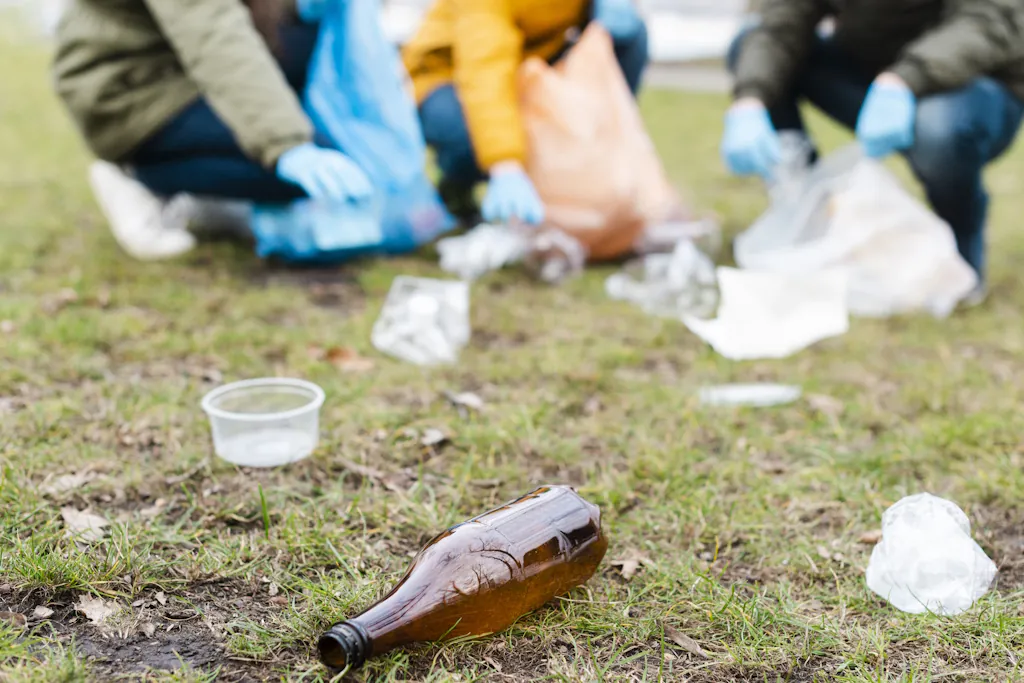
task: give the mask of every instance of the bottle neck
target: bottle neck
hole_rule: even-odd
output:
[[[318,644],[318,649],[321,660],[326,666],[336,670],[354,670],[360,667],[373,653],[373,643],[365,628],[354,619],[336,624],[320,637]]]

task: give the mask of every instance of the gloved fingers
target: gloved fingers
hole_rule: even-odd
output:
[[[518,203],[515,213],[520,220],[531,225],[537,225],[543,222],[543,214],[544,216],[543,206],[537,197],[524,197],[522,201]]]
[[[319,173],[309,173],[299,183],[310,199],[317,200],[324,200],[329,198],[329,189],[323,184]]]
[[[758,175],[767,178],[771,176],[779,160],[780,152],[778,142],[773,135],[763,135],[756,141],[753,151],[753,165]]]
[[[347,182],[345,172],[343,168],[334,167],[325,170],[322,176],[321,181],[326,193],[327,199],[338,202],[342,202],[348,200],[348,194],[346,186]]]
[[[374,191],[372,183],[365,173],[355,163],[351,163],[346,178],[346,188],[350,196],[357,200],[363,200],[368,199],[373,195]]]
[[[741,176],[753,175],[755,171],[751,156],[747,150],[737,148],[731,145],[722,147],[722,156],[727,167],[734,175]]]

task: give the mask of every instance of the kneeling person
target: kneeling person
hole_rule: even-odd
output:
[[[426,16],[418,32],[404,48],[403,59],[412,79],[426,142],[434,150],[442,175],[439,190],[450,211],[464,222],[478,220],[473,188],[480,180],[491,179],[483,204],[483,218],[497,223],[515,219],[534,224],[544,221],[544,207],[524,169],[527,143],[517,101],[516,77],[519,66],[530,56],[554,62],[569,48],[567,35],[574,29],[581,29],[592,19],[601,23],[612,36],[617,57],[630,88],[636,93],[648,58],[646,28],[631,0],[437,0]]]
[[[1022,0],[847,0],[835,10],[824,0],[765,0],[759,24],[739,35],[728,60],[735,77],[735,102],[727,115],[721,153],[733,173],[770,176],[779,153],[777,130],[805,130],[797,104],[805,99],[848,128],[854,129],[867,155],[878,159],[899,151],[906,156],[937,214],[952,226],[960,253],[982,278],[975,299],[984,295],[985,257],[984,236],[989,200],[982,178],[983,168],[1010,148],[1024,116],[1024,7]],[[825,18],[834,19],[834,32],[828,36],[818,28]]]

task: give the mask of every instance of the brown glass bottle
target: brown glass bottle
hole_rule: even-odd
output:
[[[599,508],[580,497],[573,488],[563,486],[545,486],[507,504],[451,528],[430,541],[416,557],[402,580],[387,596],[356,617],[335,625],[318,640],[321,660],[333,669],[356,668],[370,657],[413,642],[445,640],[465,635],[482,635],[503,630],[521,616],[537,608],[554,597],[586,582],[593,574],[607,550],[607,540],[602,534]]]

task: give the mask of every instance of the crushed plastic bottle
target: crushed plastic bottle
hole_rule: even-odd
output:
[[[866,573],[868,588],[902,611],[914,614],[929,612],[944,616],[955,616],[967,610],[988,591],[997,571],[996,566],[971,536],[969,519],[955,503],[926,493],[902,498],[884,513],[882,520],[882,539],[873,550]]]
[[[526,268],[538,279],[549,284],[558,284],[582,272],[585,266],[588,255],[587,248],[578,240],[566,233],[555,229],[543,229],[532,235],[529,251],[526,256]]]
[[[380,315],[372,330],[371,341],[378,350],[411,363],[425,366],[454,363],[470,338],[469,303],[469,287],[466,281],[449,281],[403,276],[395,278]]]
[[[671,254],[650,254],[639,260],[627,265],[623,272],[614,274],[607,279],[605,285],[606,293],[613,299],[631,302],[652,315],[674,318],[689,314],[703,319],[714,314],[718,303],[717,278],[714,263],[691,241],[681,241]]]

